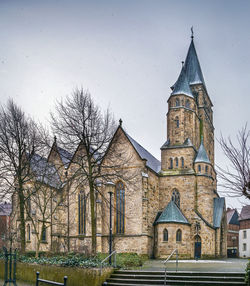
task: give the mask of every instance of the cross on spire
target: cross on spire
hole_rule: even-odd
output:
[[[193,40],[194,37],[193,26],[191,28],[191,39]]]

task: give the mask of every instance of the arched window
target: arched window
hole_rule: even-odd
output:
[[[190,100],[188,98],[185,103],[185,106],[188,108],[190,108]]]
[[[125,209],[125,190],[124,186],[122,182],[119,182],[116,186],[116,233],[121,234],[125,233],[124,232],[124,227]]]
[[[176,233],[176,242],[181,242],[182,240],[182,233],[180,229],[178,229]]]
[[[174,159],[170,158],[170,169],[173,169],[173,160]]]
[[[178,158],[175,158],[175,165],[177,169],[178,167]]]
[[[30,237],[31,232],[30,228],[30,224],[28,224],[27,227],[27,240],[30,241],[31,235]]]
[[[177,128],[179,128],[179,117],[177,115],[175,119],[176,127]]]
[[[42,227],[41,240],[44,242],[46,242],[47,238],[46,230],[46,226],[44,224]]]
[[[172,202],[173,200],[175,204],[179,207],[180,207],[180,195],[178,190],[176,189],[174,189],[172,195]]]
[[[201,172],[201,165],[198,165],[198,172]]]
[[[78,233],[81,234],[85,234],[86,232],[86,199],[85,195],[83,191],[79,191],[81,192],[78,195]]]
[[[208,166],[205,166],[205,172],[207,175],[208,171]]]
[[[176,107],[180,106],[180,101],[177,97],[176,102]]]
[[[164,229],[163,234],[163,241],[168,241],[168,230],[166,229]]]
[[[181,168],[184,168],[184,159],[185,158],[181,157]]]

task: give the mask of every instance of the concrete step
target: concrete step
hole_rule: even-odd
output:
[[[244,282],[244,276],[237,277],[229,276],[202,276],[194,275],[196,276],[190,275],[173,275],[167,274],[167,279],[170,280],[176,279],[179,280],[197,280],[202,281],[206,280],[215,281],[223,281],[228,280],[234,282]],[[166,275],[161,274],[157,275],[144,275],[140,274],[136,275],[124,274],[112,274],[110,278],[110,279],[135,280],[133,279],[140,280],[164,280],[165,276]]]
[[[167,286],[177,285],[182,286],[189,286],[193,285],[200,286],[204,285],[209,286],[225,286],[223,285],[230,286],[240,285],[244,286],[246,285],[245,283],[233,282],[225,282],[207,281],[188,281],[190,282],[182,281],[177,281],[179,280],[173,281],[168,281],[167,279]],[[158,285],[156,284],[152,284],[148,281],[147,283],[141,284],[128,283],[124,284],[125,283],[110,282],[106,282],[102,285],[107,286],[125,286],[123,285],[130,286],[139,286],[137,285],[144,286],[153,286]],[[164,281],[160,283],[162,284],[158,284],[163,286],[164,285]]]

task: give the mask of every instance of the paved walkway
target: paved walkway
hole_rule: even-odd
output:
[[[236,258],[234,259],[209,260],[180,260],[178,264],[178,270],[181,271],[190,271],[211,272],[243,272],[245,271],[248,260],[249,259],[238,259]],[[163,262],[165,260],[147,260],[142,267],[142,270],[147,270],[154,271],[161,270],[165,269]],[[176,264],[174,260],[172,260],[167,263],[167,270],[171,270],[171,271],[176,269]]]

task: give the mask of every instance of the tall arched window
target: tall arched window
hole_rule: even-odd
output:
[[[181,157],[181,168],[184,168],[184,159],[185,158]]]
[[[163,234],[163,241],[168,241],[168,230],[166,229],[164,229]]]
[[[198,172],[201,172],[201,165],[198,165]]]
[[[176,107],[180,106],[180,101],[177,97],[176,102]]]
[[[179,128],[179,117],[177,115],[175,118],[176,127]]]
[[[124,232],[124,227],[125,209],[125,190],[124,186],[122,182],[119,182],[116,186],[116,233],[121,234],[125,233]]]
[[[190,100],[188,98],[185,103],[185,106],[188,108],[190,108]]]
[[[182,233],[180,229],[178,229],[176,233],[176,242],[181,242],[182,240]]]
[[[48,241],[47,240],[46,226],[44,224],[42,227],[41,240],[44,242]]]
[[[208,171],[208,166],[205,166],[205,172],[207,175]]]
[[[175,161],[175,165],[177,169],[178,167],[178,158],[176,156]]]
[[[170,158],[170,169],[173,169],[173,160],[174,159]]]
[[[176,189],[174,189],[172,195],[172,202],[173,200],[175,204],[179,207],[180,207],[180,195],[178,190]]]
[[[30,228],[30,224],[28,224],[27,227],[27,240],[30,241],[31,235],[30,237],[31,232]]]
[[[79,191],[81,192],[78,195],[78,233],[81,234],[85,234],[86,232],[86,199],[85,195],[83,191]]]

